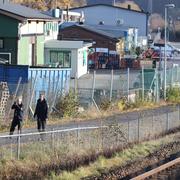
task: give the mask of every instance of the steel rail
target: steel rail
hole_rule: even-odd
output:
[[[175,166],[175,165],[180,163],[180,158],[178,158],[165,164],[158,167],[147,172],[136,177],[131,179],[132,180],[143,180],[150,177],[154,176],[156,174],[160,173],[160,172],[165,170],[173,166]]]

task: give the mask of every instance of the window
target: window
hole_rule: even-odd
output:
[[[71,66],[71,52],[67,51],[51,51],[50,54],[50,63],[53,64],[58,65],[60,67],[66,68],[70,68]]]
[[[4,39],[0,39],[0,49],[3,49],[4,47]]]

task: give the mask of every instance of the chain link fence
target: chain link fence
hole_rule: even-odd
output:
[[[53,107],[55,107],[56,103],[61,95],[69,91],[68,82],[54,81],[51,83],[49,83],[49,79],[44,78],[43,80],[39,78],[33,78],[26,83],[22,83],[20,77],[18,82],[11,82],[12,83],[2,82],[0,84],[0,97],[1,109],[0,113],[1,122],[6,122],[12,119],[13,117],[13,112],[11,109],[12,104],[15,102],[18,96],[22,96],[24,108],[24,111],[25,119],[30,118],[32,117],[35,109],[36,103],[40,93],[44,93],[47,100],[50,112],[50,114],[53,110]],[[11,80],[12,81],[12,77]]]
[[[43,158],[49,155],[59,155],[63,153],[67,155],[72,152],[72,150],[80,151],[81,150],[94,150],[99,151],[103,149],[114,148],[121,146],[123,147],[129,143],[138,142],[161,134],[167,132],[172,129],[176,128],[180,126],[180,106],[170,106],[159,109],[155,109],[150,111],[144,111],[140,113],[122,114],[94,121],[88,127],[86,122],[82,123],[78,123],[72,124],[72,128],[58,130],[53,128],[49,131],[40,133],[32,133],[12,135],[13,136],[6,135],[0,136],[0,153],[1,159],[30,159],[39,155],[43,154]]]
[[[104,72],[100,70],[98,71],[94,71],[78,79],[71,80],[71,88],[76,90],[75,91],[78,95],[80,100],[80,104],[85,107],[88,107],[93,104],[96,103],[97,106],[99,106],[101,99],[107,99],[110,101],[115,101],[125,97],[128,101],[133,102],[137,100],[137,99],[141,99],[146,101],[150,101],[159,102],[160,99],[164,99],[163,93],[164,89],[164,83],[165,79],[163,70],[153,69],[145,69],[143,68],[139,70],[132,70],[130,69],[118,71],[119,70],[113,71],[115,70]],[[167,69],[166,78],[166,89],[173,87],[180,87],[180,68],[175,66]]]

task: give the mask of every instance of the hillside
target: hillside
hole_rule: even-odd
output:
[[[140,6],[143,10],[147,12],[151,11],[151,8],[152,8],[152,12],[155,13],[164,14],[164,8],[163,8],[165,4],[172,3],[173,3],[178,7],[180,8],[180,0],[129,0],[127,1],[133,1]],[[100,4],[98,3],[105,4],[113,4],[114,2],[114,0],[86,0],[88,5],[93,4]],[[116,0],[115,1],[118,5],[118,3],[122,3],[124,2],[128,0],[117,0]],[[152,1],[152,6],[151,5],[151,1]]]

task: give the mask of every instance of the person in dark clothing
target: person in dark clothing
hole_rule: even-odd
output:
[[[37,116],[37,128],[39,132],[44,131],[45,131],[46,125],[46,121],[48,117],[48,107],[47,102],[44,96],[44,94],[40,94],[40,97],[37,102],[35,111],[34,116],[35,119]]]
[[[23,116],[23,110],[22,97],[19,97],[16,103],[15,101],[11,108],[12,109],[14,109],[14,116],[11,124],[10,131],[10,135],[13,135],[14,131],[17,125],[18,127],[18,131],[20,134],[22,130]]]

